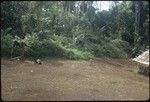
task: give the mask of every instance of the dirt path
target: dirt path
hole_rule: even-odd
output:
[[[67,60],[55,59],[44,61],[42,65],[37,65],[23,62],[15,61],[10,61],[1,59],[1,74],[2,96],[1,96],[3,100],[31,100],[44,100],[42,101],[51,100],[145,100],[149,99],[149,78],[135,73],[136,69],[136,64],[126,60],[97,59],[88,61],[79,61]]]

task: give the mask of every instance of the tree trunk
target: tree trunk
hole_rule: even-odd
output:
[[[142,22],[143,23],[141,19],[143,18],[141,17],[142,15],[141,16],[142,10],[142,2],[140,1],[134,1],[135,5],[135,29],[134,33],[135,31],[134,39],[134,43],[135,47],[138,47],[138,45],[140,42],[140,35],[142,32],[143,26]]]

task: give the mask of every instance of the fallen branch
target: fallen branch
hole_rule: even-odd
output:
[[[22,56],[18,56],[18,57],[11,58],[10,60],[20,59]]]

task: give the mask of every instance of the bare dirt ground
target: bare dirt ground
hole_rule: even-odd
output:
[[[98,59],[87,61],[78,60],[78,61],[71,60],[57,59],[53,59],[45,61],[40,65],[29,63],[22,62],[18,61],[10,61],[7,59],[1,59],[1,96],[2,100],[7,101],[13,100],[20,101],[26,101],[30,100],[39,101],[45,101],[50,100],[48,101],[71,100],[126,100],[149,100],[149,78],[142,75],[136,73],[136,64],[128,60],[102,59]]]

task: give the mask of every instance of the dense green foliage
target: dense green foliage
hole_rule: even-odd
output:
[[[3,56],[10,56],[13,40],[16,35],[23,39],[27,45],[25,49],[25,56],[28,57],[64,57],[72,59],[89,59],[94,57],[102,57],[123,58],[127,58],[130,54],[135,55],[141,50],[145,50],[148,45],[149,47],[149,3],[146,1],[141,1],[137,2],[142,5],[136,6],[136,2],[130,1],[124,1],[120,3],[116,1],[112,2],[114,4],[109,11],[98,11],[96,7],[93,5],[93,1],[31,1],[8,1],[10,2],[3,1],[1,4],[1,47]],[[140,9],[140,14],[143,16],[140,16],[140,31],[137,31],[136,26],[137,12],[139,13],[136,8]],[[19,49],[16,48],[14,54],[15,55],[19,54]]]

